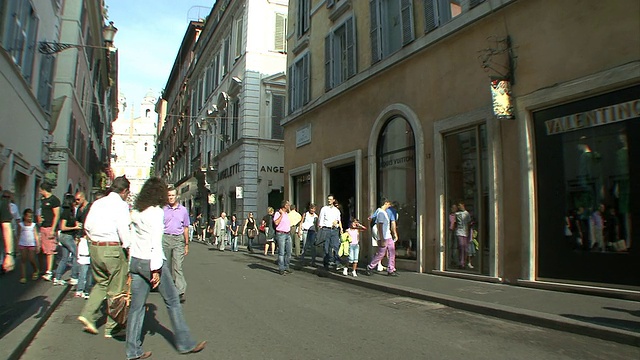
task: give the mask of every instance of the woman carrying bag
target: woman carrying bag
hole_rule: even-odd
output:
[[[245,221],[242,233],[247,236],[247,250],[251,253],[253,253],[253,249],[252,245],[253,239],[257,236],[257,232],[256,221],[251,211]]]

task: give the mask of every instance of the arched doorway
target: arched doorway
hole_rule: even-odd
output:
[[[418,249],[417,214],[416,159],[416,143],[413,129],[407,119],[399,115],[394,115],[384,123],[379,134],[376,146],[376,173],[377,178],[376,205],[379,205],[384,198],[390,199],[394,205],[394,209],[397,213],[397,230],[399,239],[396,245],[396,257],[405,259],[416,260]]]

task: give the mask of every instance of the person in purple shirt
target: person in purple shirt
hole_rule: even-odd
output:
[[[164,212],[164,222],[163,251],[166,259],[170,264],[175,285],[180,295],[180,301],[185,303],[186,299],[185,295],[187,284],[183,272],[182,265],[185,257],[189,251],[189,229],[190,221],[189,214],[186,208],[178,203],[177,190],[171,186],[168,190],[168,204],[163,208]]]

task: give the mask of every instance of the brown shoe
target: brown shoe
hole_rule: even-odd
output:
[[[141,355],[138,357],[130,359],[131,360],[146,359],[150,357],[151,357],[152,353],[151,351],[146,351],[148,352],[145,352]]]
[[[195,346],[195,348],[188,352],[186,353],[197,353],[201,351],[205,348],[207,342],[205,341],[203,341],[199,343]]]

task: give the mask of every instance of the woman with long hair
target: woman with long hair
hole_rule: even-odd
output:
[[[253,253],[252,243],[254,238],[257,236],[257,230],[256,221],[254,217],[252,212],[249,212],[246,220],[245,221],[242,233],[247,236],[247,250],[251,253]]]
[[[267,207],[267,214],[262,219],[261,224],[261,228],[260,232],[265,235],[265,241],[264,254],[266,257],[270,248],[270,254],[273,256],[275,252],[275,243],[274,239],[275,231],[275,225],[273,221],[274,209],[271,207]]]
[[[66,281],[62,279],[64,273],[70,260],[72,263],[71,277],[69,281],[70,285],[77,285],[79,269],[77,262],[77,245],[75,241],[75,236],[77,231],[82,229],[77,222],[75,212],[75,196],[66,193],[62,205],[62,210],[60,218],[60,233],[59,240],[61,247],[61,257],[57,268],[54,274],[53,285],[66,285]]]
[[[238,250],[238,237],[239,225],[236,214],[232,214],[228,224],[227,227],[228,227],[228,231],[230,238],[231,248],[232,252],[237,252]]]
[[[164,229],[164,213],[162,208],[168,201],[168,189],[166,183],[158,178],[151,178],[146,181],[137,197],[131,214],[132,226],[130,253],[131,299],[126,331],[126,354],[128,359],[144,359],[151,356],[151,351],[143,352],[141,338],[145,312],[145,304],[150,290],[157,287],[167,307],[174,332],[175,345],[178,351],[183,354],[199,352],[205,348],[206,341],[196,343],[193,339],[184,317],[178,293],[165,260],[162,247],[162,240]]]

